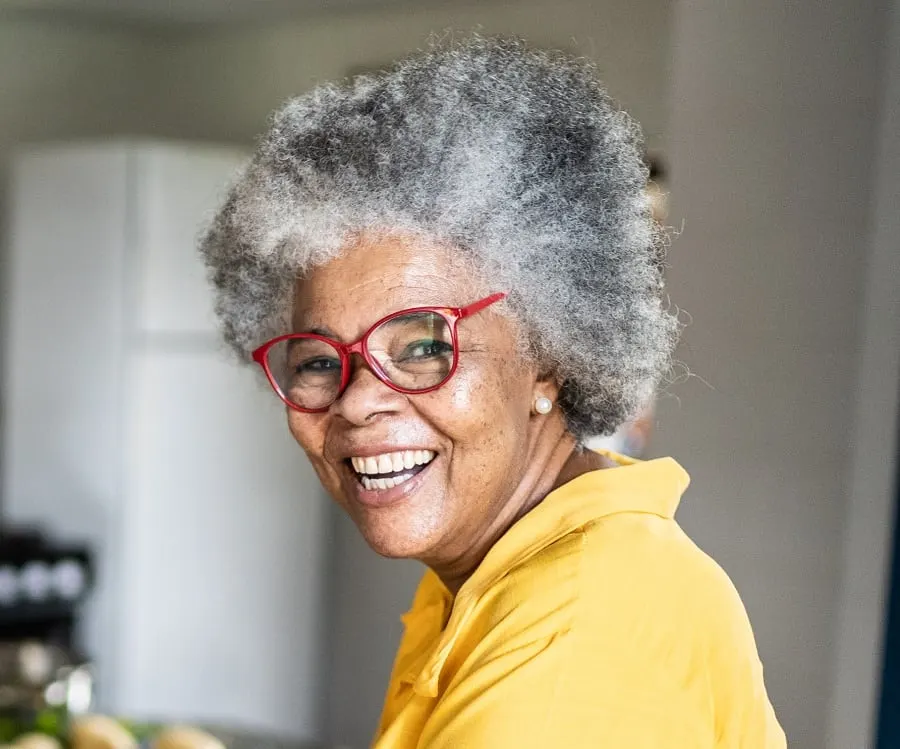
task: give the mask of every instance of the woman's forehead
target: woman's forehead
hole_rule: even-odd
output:
[[[392,236],[362,237],[349,245],[340,256],[314,269],[297,281],[293,309],[293,322],[295,327],[327,326],[333,329],[339,324],[344,328],[365,327],[381,317],[397,310],[419,306],[463,306],[475,300],[482,286],[471,271],[453,255],[451,250],[433,243]]]

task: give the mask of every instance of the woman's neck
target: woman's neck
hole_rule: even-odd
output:
[[[579,476],[592,471],[618,467],[617,463],[609,458],[579,445],[574,449],[558,474],[550,492],[571,481]]]
[[[614,462],[592,451],[583,449],[561,423],[555,433],[545,434],[529,457],[527,470],[514,494],[485,530],[482,536],[471,546],[463,557],[455,559],[449,564],[434,563],[424,560],[436,573],[454,596],[479,565],[496,542],[517,522],[543,501],[546,496],[556,489],[584,473],[615,466]]]

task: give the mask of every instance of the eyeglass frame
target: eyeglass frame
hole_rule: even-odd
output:
[[[459,322],[480,312],[508,296],[507,292],[497,292],[464,307],[422,306],[396,311],[374,322],[358,340],[346,344],[316,333],[289,333],[278,336],[262,344],[251,353],[252,360],[261,366],[270,384],[280,399],[291,409],[304,413],[324,413],[339,400],[349,385],[351,374],[350,359],[353,354],[360,355],[378,380],[396,392],[410,395],[423,394],[434,391],[444,386],[454,375],[458,366],[459,354],[457,327]],[[385,323],[405,315],[426,312],[437,314],[448,324],[453,352],[453,362],[446,376],[438,383],[423,389],[411,389],[402,387],[392,382],[382,367],[368,350],[368,339],[373,332]],[[339,353],[341,364],[341,381],[334,399],[326,406],[318,408],[305,408],[289,399],[280,386],[269,365],[268,355],[273,346],[288,340],[318,340],[331,346]]]

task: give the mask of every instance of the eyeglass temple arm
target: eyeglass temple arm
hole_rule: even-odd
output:
[[[464,308],[458,309],[458,317],[463,318],[476,314],[491,305],[507,297],[507,292],[497,292],[487,297]]]

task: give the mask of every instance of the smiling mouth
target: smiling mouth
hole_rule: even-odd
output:
[[[430,450],[406,450],[373,456],[363,457],[352,457],[347,461],[356,477],[365,489],[369,491],[374,491],[390,489],[400,485],[411,479],[426,468],[435,457],[436,453]]]

